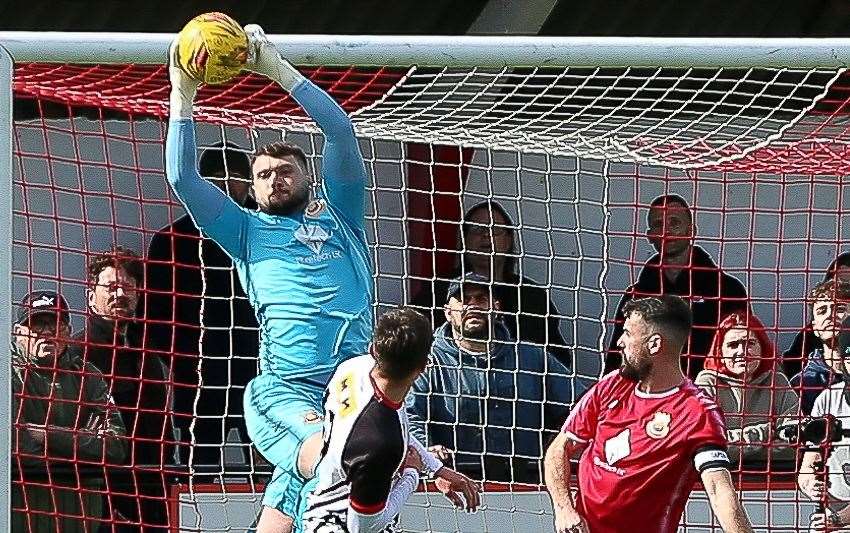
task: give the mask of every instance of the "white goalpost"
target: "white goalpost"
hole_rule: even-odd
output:
[[[570,379],[591,382],[600,376],[616,304],[653,252],[645,237],[645,217],[654,197],[677,193],[690,203],[696,216],[697,243],[747,287],[751,304],[781,351],[809,318],[803,297],[850,240],[846,175],[850,169],[850,39],[720,39],[354,36],[302,35],[270,37],[282,53],[345,107],[355,126],[369,174],[367,232],[373,252],[376,313],[398,304],[414,304],[436,317],[444,304],[433,289],[468,261],[464,213],[484,200],[498,202],[509,216],[516,278],[543,290],[553,305],[535,316],[545,331],[516,331],[521,340],[553,352],[566,361]],[[9,338],[15,303],[31,289],[59,290],[69,300],[75,331],[85,322],[85,259],[117,242],[145,256],[152,235],[184,214],[165,181],[162,154],[169,97],[164,62],[172,35],[0,32],[0,172],[10,178],[0,181],[0,280],[0,300],[8,311],[0,329]],[[173,354],[205,364],[204,334],[222,338],[225,406],[200,406],[196,395],[186,432],[176,439],[192,449],[188,464],[159,465],[170,485],[163,501],[173,531],[243,531],[252,526],[271,467],[255,457],[245,435],[224,420],[241,416],[232,403],[244,387],[233,369],[254,357],[232,332],[242,326],[205,325],[202,304],[197,354]],[[459,514],[429,486],[413,495],[399,521],[405,531],[552,531],[551,503],[541,485],[539,457],[517,450],[519,432],[533,433],[542,451],[552,427],[528,427],[509,406],[500,419],[438,421],[457,435],[471,428],[481,433],[481,445],[465,454],[468,468],[485,486],[484,509],[475,515]],[[322,138],[317,128],[282,91],[256,76],[246,75],[225,86],[203,88],[195,103],[199,149],[230,141],[247,154],[267,142],[284,139],[305,148],[313,175],[320,175]],[[796,490],[792,465],[740,465],[734,476],[758,531],[805,531],[813,505]],[[679,530],[687,533],[719,531],[702,492],[695,490]],[[1,446],[10,461],[0,467],[0,482],[9,487],[26,485],[23,465],[7,439]],[[488,390],[480,404],[525,402],[515,390]],[[2,352],[0,396],[11,402],[11,353]],[[12,493],[0,489],[0,529],[11,529]],[[216,464],[195,464],[191,454],[206,447],[221,451]],[[205,442],[194,433],[199,421],[216,425],[216,441]],[[510,434],[507,447],[486,442],[489,430]],[[0,408],[0,427],[12,427],[17,414]],[[220,302],[223,297],[206,294],[206,276],[201,301]],[[521,306],[503,318],[519,324]],[[52,515],[25,507],[14,512]],[[235,310],[239,296],[223,299]],[[526,370],[512,370],[515,385]],[[495,463],[508,465],[496,475]],[[542,413],[546,398],[536,400]]]

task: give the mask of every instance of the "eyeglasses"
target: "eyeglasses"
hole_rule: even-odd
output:
[[[509,227],[503,226],[470,225],[469,225],[465,226],[465,232],[470,235],[481,236],[488,236],[492,234],[495,237],[500,237],[508,235],[511,230]]]

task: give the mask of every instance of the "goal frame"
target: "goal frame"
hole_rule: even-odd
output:
[[[850,38],[686,38],[486,36],[396,36],[274,35],[269,37],[285,57],[302,66],[424,66],[453,68],[572,67],[782,68],[845,68],[850,66]],[[13,86],[14,62],[101,64],[161,64],[166,61],[168,46],[175,34],[151,33],[40,32],[0,32],[0,176],[8,176],[0,180],[0,310],[0,339],[10,339],[13,313],[12,288],[12,266]],[[0,530],[9,530],[11,525],[11,435],[0,440],[0,454],[7,459],[0,463]],[[0,409],[0,428],[12,428],[11,355],[8,343],[0,353],[0,398],[6,409]]]

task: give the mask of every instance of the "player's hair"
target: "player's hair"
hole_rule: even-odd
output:
[[[823,300],[850,301],[850,283],[840,281],[836,278],[823,281],[812,288],[809,294],[809,303],[813,306],[816,301]]]
[[[237,173],[246,178],[251,177],[251,162],[249,156],[235,144],[230,142],[217,142],[204,150],[201,155],[199,161],[199,173],[204,177],[208,177],[220,174],[231,173]]]
[[[408,378],[415,372],[423,368],[427,363],[433,340],[433,333],[430,322],[420,312],[408,307],[403,307],[383,313],[378,319],[373,332],[372,352],[376,362],[376,366],[382,374],[391,379],[398,380]]]
[[[105,269],[109,267],[123,270],[132,278],[136,281],[137,287],[142,287],[144,279],[144,270],[142,262],[138,254],[127,248],[120,246],[115,246],[110,249],[99,253],[90,258],[87,267],[87,277],[90,288],[94,288],[97,284],[100,273]]]
[[[275,158],[283,158],[289,156],[294,156],[301,164],[305,173],[308,168],[308,163],[306,155],[302,148],[294,144],[281,141],[268,144],[262,147],[258,148],[254,155],[255,159],[260,156],[265,155]]]
[[[660,295],[632,300],[626,303],[623,309],[624,318],[628,318],[633,313],[638,314],[654,331],[659,333],[663,336],[683,345],[690,334],[692,326],[692,311],[686,302],[680,297],[673,295]]]
[[[650,209],[657,207],[666,207],[672,204],[677,204],[684,208],[688,215],[689,222],[693,222],[693,213],[688,203],[682,196],[675,194],[666,194],[656,197],[650,204]]]

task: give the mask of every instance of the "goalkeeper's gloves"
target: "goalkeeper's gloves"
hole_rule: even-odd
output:
[[[192,113],[193,101],[198,89],[200,83],[184,72],[176,63],[177,40],[175,39],[169,47],[169,60],[168,65],[171,88],[169,103],[170,103],[170,115],[171,119],[192,118]]]
[[[262,28],[255,24],[249,24],[244,27],[249,43],[249,56],[245,69],[265,76],[276,82],[289,93],[295,86],[304,78],[297,69],[286,60],[282,58],[273,44],[269,41]]]

